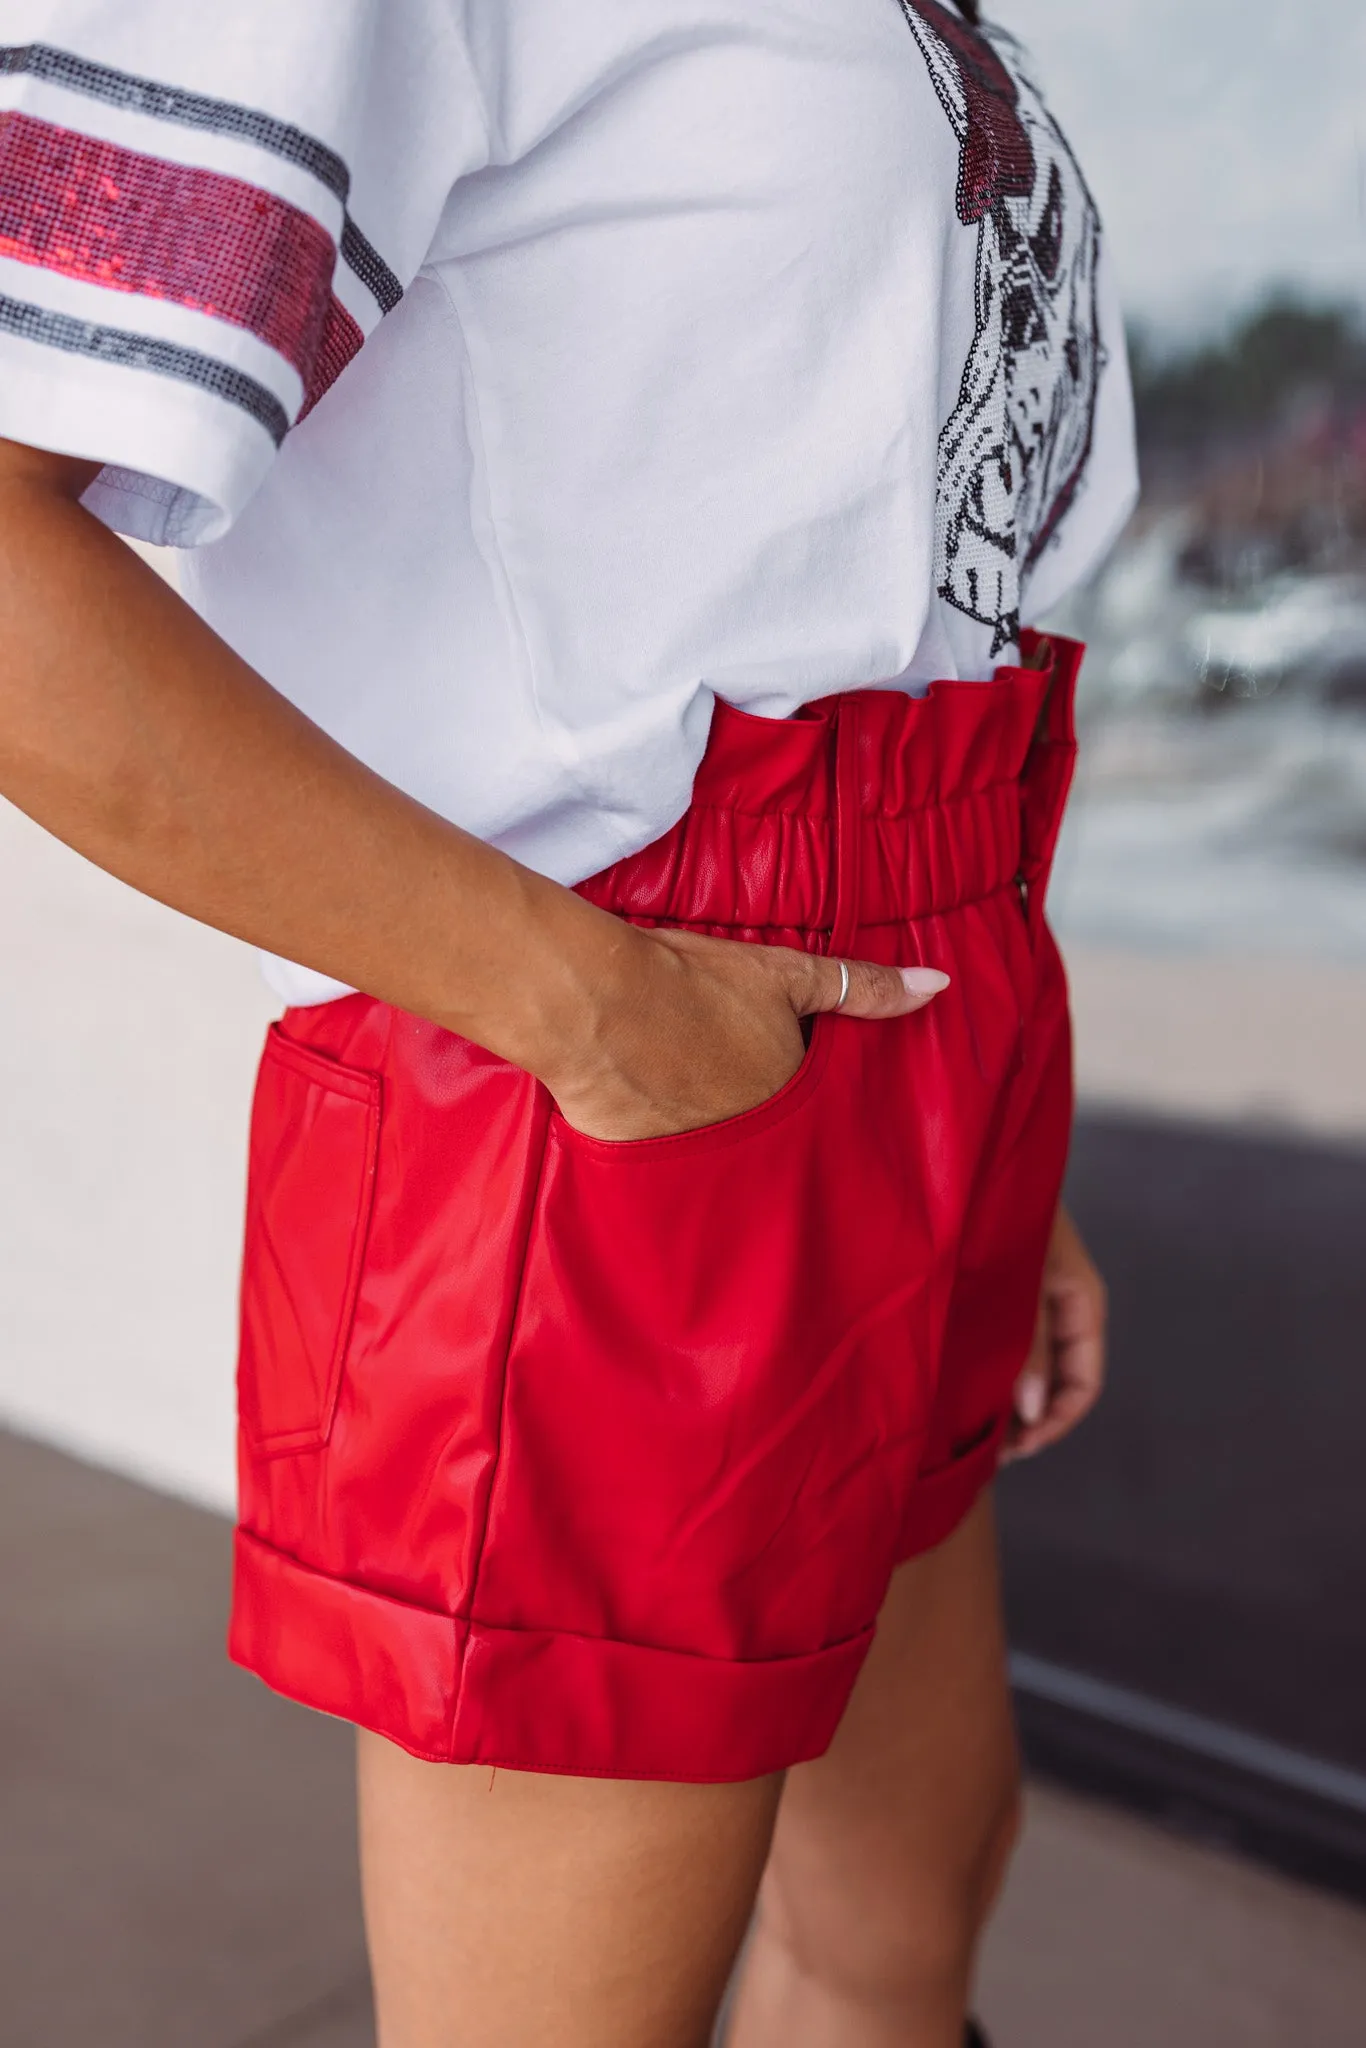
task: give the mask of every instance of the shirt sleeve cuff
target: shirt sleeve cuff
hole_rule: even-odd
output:
[[[272,428],[231,399],[160,372],[72,356],[53,366],[43,345],[0,336],[0,436],[55,452],[101,461],[105,466],[82,500],[95,515],[117,532],[157,545],[191,548],[220,538],[263,480],[276,450]]]

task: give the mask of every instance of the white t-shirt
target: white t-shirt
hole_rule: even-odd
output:
[[[1095,565],[1132,509],[1136,474],[1122,332],[1094,203],[1016,43],[931,0],[244,0],[213,8],[172,0],[5,0],[0,58],[0,435],[104,461],[86,503],[121,532],[189,548],[186,593],[219,633],[352,752],[435,809],[551,876],[573,883],[656,838],[685,810],[716,695],[774,717],[844,688],[989,675],[1018,632]],[[276,962],[275,985],[291,1001],[323,1000],[339,985]]]

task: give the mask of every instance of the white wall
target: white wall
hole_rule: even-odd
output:
[[[0,803],[0,1421],[214,1506],[230,1506],[233,1492],[231,1415],[236,1269],[243,1197],[246,1117],[261,1035],[275,1009],[247,949],[134,894],[58,844],[12,808]]]

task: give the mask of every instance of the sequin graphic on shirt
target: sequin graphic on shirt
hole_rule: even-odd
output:
[[[1019,637],[1021,584],[1066,517],[1089,458],[1103,355],[1096,298],[1100,221],[1077,161],[1045,105],[1014,39],[994,27],[973,28],[938,0],[898,0],[959,143],[958,218],[977,229],[975,330],[955,407],[939,438],[935,574],[942,599],[993,630],[993,657]]]
[[[219,172],[165,162],[16,112],[0,113],[0,255],[129,294],[171,300],[249,329],[285,357],[307,379],[321,346],[336,258],[334,240],[316,220],[268,192]]]

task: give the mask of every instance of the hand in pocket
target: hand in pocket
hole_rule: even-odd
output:
[[[949,976],[929,967],[900,968],[855,960],[847,961],[847,985],[839,960],[791,949],[716,939],[682,931],[623,929],[628,934],[620,986],[588,1050],[568,1075],[544,1076],[568,1123],[586,1135],[619,1142],[678,1134],[723,1121],[762,1104],[782,1089],[802,1064],[805,1048],[801,1019],[838,1009],[845,1017],[891,1019],[921,1009],[948,985]]]

